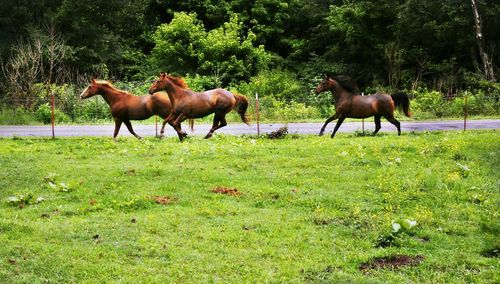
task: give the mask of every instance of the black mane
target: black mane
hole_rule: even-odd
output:
[[[359,94],[359,89],[357,85],[354,81],[350,76],[342,75],[338,75],[340,76],[329,76],[330,78],[335,80],[336,81],[347,91],[354,94]]]

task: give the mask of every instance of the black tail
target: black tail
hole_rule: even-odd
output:
[[[402,110],[407,117],[411,117],[412,115],[413,114],[409,111],[410,103],[408,95],[402,92],[398,92],[391,95],[391,96],[394,102],[396,109],[397,107],[400,111]]]

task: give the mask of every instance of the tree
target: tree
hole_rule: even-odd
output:
[[[152,59],[157,63],[160,70],[185,74],[194,73],[202,75],[215,77],[218,82],[223,85],[248,78],[267,68],[271,60],[271,56],[266,52],[263,46],[254,46],[255,35],[250,31],[246,33],[237,15],[233,15],[232,19],[219,27],[206,32],[203,22],[198,20],[196,13],[189,13],[180,12],[174,14],[174,17],[170,23],[159,25],[153,37],[155,44],[152,54]]]
[[[475,32],[478,49],[479,53],[483,66],[483,71],[487,80],[494,82],[496,82],[492,61],[486,51],[482,29],[482,23],[480,15],[478,11],[476,0],[471,0],[471,4],[474,17]]]
[[[19,41],[6,62],[2,64],[2,69],[4,77],[6,81],[7,89],[11,95],[15,105],[24,107],[29,109],[33,106],[37,98],[34,89],[37,83],[42,83],[48,86],[54,82],[61,83],[67,74],[64,64],[71,50],[60,37],[53,26],[47,26],[45,31],[34,30],[28,40],[21,40]]]

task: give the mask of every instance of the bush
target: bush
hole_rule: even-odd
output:
[[[418,91],[413,93],[414,99],[411,105],[414,113],[422,115],[424,113],[429,114],[427,115],[441,117],[444,115],[443,101],[443,97],[441,93],[433,90],[431,91],[423,90],[419,92]]]
[[[275,70],[276,71],[269,71],[263,72],[254,77],[252,77],[249,83],[241,83],[238,88],[243,94],[254,96],[256,92],[261,97],[272,97],[281,100],[287,101],[294,100],[305,101],[308,99],[309,89],[301,82],[296,78],[295,74],[291,73],[291,72]]]
[[[259,100],[260,104],[260,114],[261,118],[273,120],[283,121],[287,121],[302,120],[320,118],[321,114],[319,109],[313,106],[308,106],[304,103],[292,101],[287,102],[270,97],[266,97],[261,100]]]
[[[28,111],[22,108],[18,108],[14,109],[3,106],[0,111],[0,124],[3,125],[25,125],[32,124],[36,121],[37,121],[36,117],[32,111]]]
[[[48,102],[39,106],[35,113],[37,120],[45,124],[47,124],[51,123],[52,111],[51,106]],[[54,111],[54,118],[56,123],[66,122],[70,121],[69,117],[63,112],[60,110],[56,108]]]
[[[88,99],[81,101],[75,113],[74,121],[79,122],[94,122],[100,120],[111,120],[112,118],[111,113],[109,107],[105,101],[100,97],[96,97]]]

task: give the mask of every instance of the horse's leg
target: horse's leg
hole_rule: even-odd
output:
[[[167,123],[175,129],[172,121],[167,121],[165,118],[162,123],[162,126],[160,132],[160,136],[159,136],[160,138],[164,137],[165,127]]]
[[[143,138],[135,133],[129,120],[124,120],[124,122],[128,129],[131,134],[133,134],[136,138],[140,139]]]
[[[336,112],[333,116],[327,119],[320,131],[319,136],[322,136],[327,125],[332,121],[338,118],[339,117],[337,113]]]
[[[117,136],[121,126],[122,121],[118,119],[115,119],[115,128],[113,138],[114,141],[116,141],[116,136]]]
[[[221,128],[219,127],[221,120],[219,117],[219,115],[215,114],[214,117],[213,121],[213,125],[209,132],[208,133],[204,138],[207,139],[211,137],[212,137],[213,133],[216,129]],[[225,118],[223,117],[225,125],[227,125],[226,121],[225,123]]]
[[[374,119],[375,121],[375,129],[373,133],[374,136],[381,128],[381,116],[379,115],[375,115]]]
[[[392,124],[395,125],[398,131],[398,136],[400,136],[401,135],[400,122],[393,117],[389,117],[388,116],[384,117]]]
[[[339,118],[333,132],[332,133],[331,137],[332,139],[335,135],[340,126],[343,122],[345,118],[346,117],[339,117]]]
[[[159,136],[160,138],[164,137],[165,125],[166,127],[167,121],[165,120],[163,120],[162,125],[160,132],[160,136]],[[172,126],[174,125],[170,122],[169,124]]]
[[[187,133],[182,131],[181,127],[181,123],[188,117],[183,114],[182,113],[180,114],[179,114],[175,120],[176,121],[173,121],[172,125],[176,131],[181,142],[183,141],[183,138],[187,136]]]
[[[160,133],[160,138],[163,137],[164,137],[164,129],[167,123],[173,127],[175,131],[175,128],[173,121],[174,122],[177,117],[172,111],[167,117],[165,117],[163,121],[162,126]],[[176,131],[177,133],[177,130]]]

